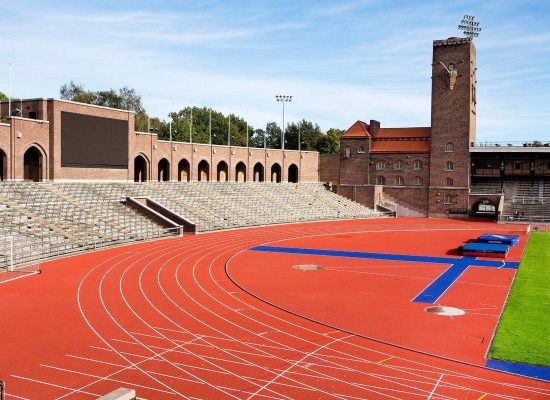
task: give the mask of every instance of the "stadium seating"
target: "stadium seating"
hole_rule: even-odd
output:
[[[37,252],[44,259],[98,248],[174,235],[175,231],[169,231],[124,204],[127,197],[149,198],[196,225],[198,231],[204,232],[250,226],[322,220],[381,217],[381,214],[326,190],[322,184],[312,183],[293,184],[289,183],[176,182],[120,183],[59,183],[5,182],[0,184],[0,210],[2,214],[2,223],[0,227],[0,238],[13,237],[17,245],[15,259],[28,262]],[[6,241],[0,241],[0,269],[7,263]]]
[[[550,180],[533,179],[535,180],[512,180],[506,181],[504,187],[505,197],[503,210],[501,219],[509,221],[542,222],[550,222]]]

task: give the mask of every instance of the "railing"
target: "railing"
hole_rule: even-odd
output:
[[[486,141],[484,142],[476,142],[472,144],[472,147],[550,147],[550,141],[536,141],[528,142],[520,141],[494,142]]]
[[[550,205],[550,197],[528,196],[521,196],[515,195],[513,196],[512,197],[512,203],[515,204],[531,204],[529,205],[542,204],[540,205],[546,204]]]
[[[71,239],[51,238],[19,238],[8,237],[0,238],[0,271],[5,270],[15,270],[20,267],[87,251],[93,251],[115,246],[180,235],[181,227],[176,228],[140,230],[136,232],[125,234],[117,234],[114,236],[97,238],[93,237],[88,240],[84,237],[80,237],[71,243]]]

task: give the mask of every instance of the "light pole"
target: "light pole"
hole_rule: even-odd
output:
[[[283,117],[282,134],[282,140],[281,147],[284,152],[285,146],[285,140],[284,142],[285,136],[285,103],[287,102],[291,102],[293,96],[285,95],[277,95],[275,96],[277,101],[282,103],[282,108],[283,112],[282,117]]]

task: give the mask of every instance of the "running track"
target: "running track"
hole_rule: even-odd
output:
[[[391,231],[399,224],[429,230],[430,226],[418,227],[419,220],[371,220],[303,224],[238,230],[172,239],[118,248],[55,261],[43,266],[43,274],[0,285],[2,336],[0,343],[0,375],[7,383],[8,399],[92,399],[122,386],[135,388],[140,397],[147,399],[432,399],[550,399],[550,386],[545,383],[443,359],[371,340],[317,323],[279,309],[241,290],[226,276],[226,262],[241,251],[276,240],[372,230]],[[422,224],[435,225],[439,229],[475,229],[465,223],[423,220]]]

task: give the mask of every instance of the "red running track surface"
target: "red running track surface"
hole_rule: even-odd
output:
[[[405,346],[467,361],[478,362],[480,348],[466,343],[462,349],[447,352],[438,339],[463,329],[469,336],[476,323],[484,336],[489,334],[501,309],[496,309],[472,319],[474,312],[453,319],[417,313],[410,319],[405,312],[397,313],[395,319],[373,313],[376,324],[369,322],[373,302],[409,311],[417,306],[409,301],[443,267],[386,267],[370,262],[326,257],[318,262],[334,270],[300,271],[291,268],[296,259],[285,259],[286,255],[254,255],[246,249],[277,240],[290,240],[283,245],[361,250],[375,246],[377,252],[443,255],[461,239],[510,228],[494,224],[428,220],[389,219],[314,223],[246,229],[177,238],[107,250],[54,261],[42,266],[43,274],[0,284],[2,335],[0,342],[0,377],[7,382],[7,399],[93,399],[120,387],[132,387],[144,399],[428,399],[550,399],[548,384],[385,344],[344,331],[354,331]],[[480,311],[480,301],[502,306],[510,281],[512,271],[496,270],[490,276],[477,269],[469,269],[441,300],[447,304]],[[231,275],[241,285],[281,307],[290,306],[297,316],[273,306],[238,288],[225,273],[226,261]],[[411,331],[416,317],[433,349],[418,339],[422,330]],[[344,272],[356,263],[366,274]],[[494,278],[494,288],[478,284]],[[382,275],[390,268],[396,279]],[[384,329],[370,327],[392,323]],[[521,248],[509,257],[519,257]],[[319,319],[316,323],[300,316]],[[326,327],[338,323],[338,329]],[[358,293],[373,290],[373,294]]]

